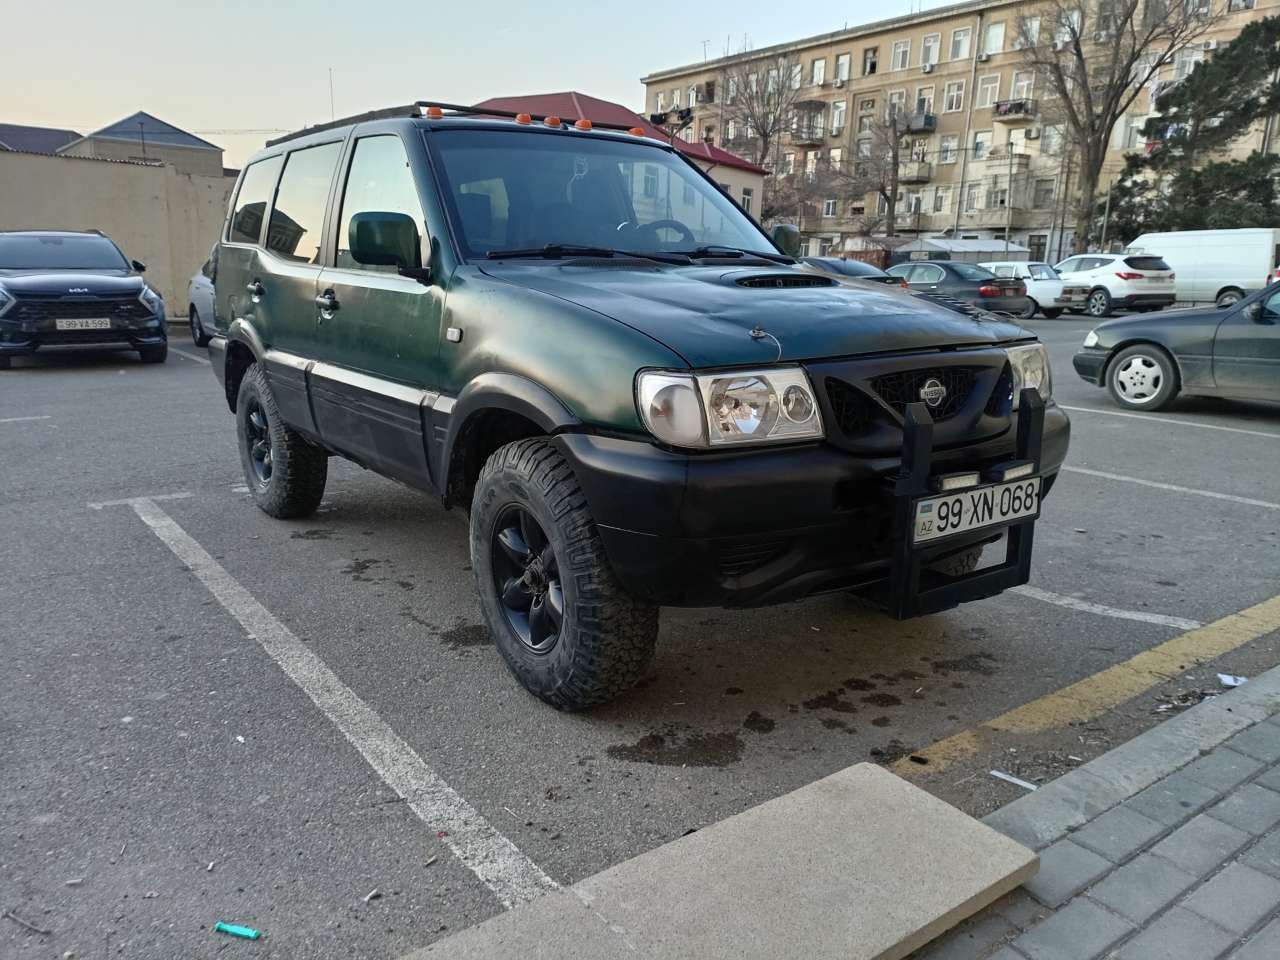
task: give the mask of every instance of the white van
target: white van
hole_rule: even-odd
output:
[[[1142,234],[1126,248],[1126,252],[1161,256],[1175,272],[1176,299],[1181,303],[1215,303],[1219,306],[1228,306],[1271,282],[1274,270],[1280,263],[1280,229],[1264,228],[1244,228]]]

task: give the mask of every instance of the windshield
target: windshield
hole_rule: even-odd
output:
[[[93,236],[0,236],[0,269],[25,270],[128,270],[129,265],[113,242],[103,237]]]
[[[992,279],[996,276],[989,270],[975,265],[955,262],[951,262],[951,267],[956,274],[961,278],[965,280],[985,280]]]
[[[455,130],[432,133],[428,140],[439,158],[456,233],[468,258],[482,258],[491,252],[539,249],[548,245],[576,245],[640,252],[690,251],[703,246],[730,247],[777,257],[778,252],[761,232],[724,194],[676,154],[641,144],[597,137],[527,131]]]

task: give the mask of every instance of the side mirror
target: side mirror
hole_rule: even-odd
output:
[[[772,230],[771,237],[776,246],[784,253],[792,257],[799,258],[801,246],[801,234],[799,228],[793,224],[778,224]]]
[[[135,259],[131,261],[131,265],[134,270],[140,273],[145,272],[146,268],[145,264]]]
[[[1256,301],[1245,306],[1243,313],[1246,319],[1251,322],[1258,323],[1265,322],[1263,319],[1263,306],[1261,302]]]
[[[348,242],[352,258],[360,264],[396,267],[402,274],[425,280],[426,276],[422,268],[419,235],[414,220],[404,213],[371,211],[355,214],[350,221]]]

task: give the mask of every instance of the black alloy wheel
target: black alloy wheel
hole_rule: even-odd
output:
[[[559,640],[564,617],[564,595],[557,558],[548,537],[532,514],[522,506],[513,504],[503,509],[494,525],[492,537],[492,575],[506,621],[517,638],[532,652],[543,655],[553,649]]]
[[[245,430],[250,447],[249,455],[255,477],[260,485],[265,486],[270,483],[273,469],[271,433],[266,413],[256,396],[250,399],[246,415]]]

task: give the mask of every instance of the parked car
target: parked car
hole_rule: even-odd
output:
[[[1026,318],[1034,315],[1034,304],[1027,296],[1027,289],[1022,281],[1010,278],[999,278],[987,268],[966,262],[938,260],[908,262],[893,266],[886,272],[905,281],[910,290],[926,294],[936,294],[955,299],[985,310]]]
[[[833,590],[858,590],[905,618],[994,594],[1028,579],[1034,521],[1067,453],[1069,421],[1052,400],[1047,351],[1030,332],[997,318],[965,318],[898,289],[828,276],[798,264],[799,231],[782,225],[770,237],[690,160],[660,140],[554,118],[469,118],[423,105],[427,115],[394,117],[389,110],[285,137],[253,156],[240,175],[219,249],[215,276],[216,328],[208,353],[232,414],[246,483],[260,509],[275,517],[306,517],[322,502],[329,455],[341,455],[469,511],[471,562],[483,616],[509,669],[528,690],[557,708],[578,709],[615,697],[644,677],[654,654],[660,605],[745,607],[778,603]],[[999,539],[1003,562],[977,570],[983,546]]]
[[[1066,285],[1051,265],[1043,262],[1011,261],[996,261],[979,264],[999,277],[1017,279],[1022,281],[1032,302],[1031,312],[1023,318],[1030,318],[1038,310],[1050,319],[1058,318],[1067,307],[1078,305],[1083,306],[1088,292],[1087,288],[1081,284]]]
[[[1280,229],[1262,228],[1229,229],[1150,233],[1141,235],[1128,246],[1126,252],[1133,254],[1158,254],[1176,273],[1175,292],[1178,303],[1210,303],[1226,307],[1263,288],[1273,279],[1274,268],[1280,267]]]
[[[1136,310],[1140,312],[1160,309],[1175,303],[1175,273],[1161,257],[1147,254],[1113,254],[1091,253],[1068,258],[1055,267],[1065,284],[1086,286],[1088,290],[1083,312],[1095,318],[1109,317],[1116,307]]]
[[[831,257],[802,257],[803,262],[825,272],[840,276],[877,282],[898,286],[906,286],[903,281],[870,264],[854,259],[847,259]]]
[[[197,346],[206,346],[212,336],[214,317],[214,291],[213,278],[216,260],[217,250],[216,244],[209,257],[189,281],[188,292],[188,316],[191,334],[194,342]]]
[[[97,231],[26,230],[0,232],[0,368],[8,368],[14,356],[28,355],[39,349],[67,346],[117,348],[125,347],[138,351],[143,362],[160,363],[167,358],[166,310],[161,295],[141,279],[145,266],[137,260],[130,261],[110,238]]]
[[[1164,311],[1157,315],[1112,319],[1090,331],[1072,361],[1082,379],[1107,388],[1118,405],[1131,409],[1158,410],[1168,406],[1178,394],[1280,401],[1280,281],[1226,308],[1206,307]]]

